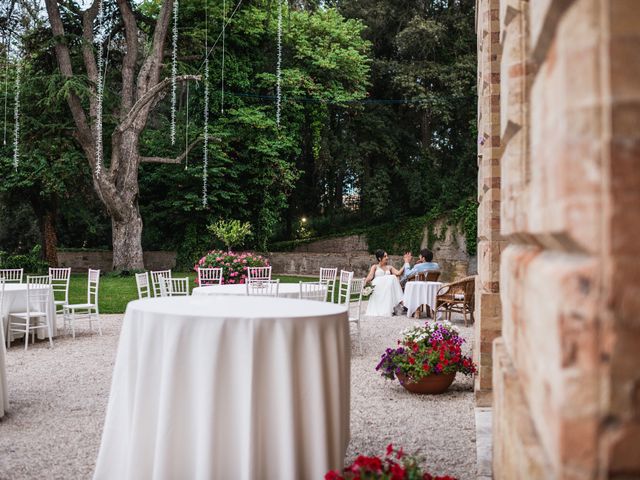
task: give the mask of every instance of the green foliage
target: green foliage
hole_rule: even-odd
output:
[[[236,219],[232,219],[230,220],[220,220],[217,222],[212,224],[207,227],[210,232],[224,243],[229,252],[233,246],[240,247],[248,236],[252,236],[251,225],[249,222],[242,222]]]
[[[48,272],[48,264],[42,260],[41,253],[41,248],[39,245],[35,245],[28,253],[22,254],[16,254],[10,255],[6,252],[0,250],[0,268],[5,269],[9,269],[24,268],[25,273],[34,274],[42,274]]]

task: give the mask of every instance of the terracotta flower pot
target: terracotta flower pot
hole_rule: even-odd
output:
[[[433,375],[429,375],[416,382],[408,382],[406,376],[401,373],[396,374],[404,388],[413,393],[426,394],[440,394],[446,391],[455,379],[456,374],[455,372],[451,374]]]

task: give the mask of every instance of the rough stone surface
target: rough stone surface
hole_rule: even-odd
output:
[[[47,342],[38,342],[25,353],[19,341],[7,351],[7,368],[10,408],[0,422],[0,479],[23,480],[37,478],[66,479],[85,479],[93,476],[110,388],[111,377],[122,319],[122,315],[103,315],[103,336],[85,331],[78,333],[75,341],[65,335],[54,339],[54,348],[50,349]],[[345,461],[351,462],[357,454],[382,454],[389,443],[424,457],[424,467],[437,474],[450,474],[462,480],[474,480],[476,469],[474,406],[471,379],[459,374],[447,394],[432,396],[421,396],[408,393],[399,384],[383,379],[374,369],[383,350],[394,344],[401,331],[415,322],[405,317],[365,317],[362,322],[363,354],[359,354],[354,344],[351,367],[351,440]],[[461,334],[471,343],[471,329],[460,326]],[[467,352],[471,349],[470,343],[464,345]]]
[[[71,267],[73,272],[86,272],[88,268],[99,269],[104,272],[111,271],[113,267],[113,253],[110,251],[58,251],[58,261],[60,267]],[[174,268],[176,264],[176,252],[160,251],[148,251],[143,253],[144,265],[147,270],[161,270]]]

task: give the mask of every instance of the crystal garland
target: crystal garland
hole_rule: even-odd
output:
[[[18,60],[16,68],[15,91],[14,116],[14,146],[13,163],[14,169],[18,169],[19,159],[19,151],[20,109],[20,93],[21,71],[21,64]]]
[[[173,9],[173,20],[172,43],[172,82],[171,105],[171,123],[170,132],[171,144],[175,146],[176,136],[176,109],[177,93],[176,86],[177,64],[177,53],[178,31],[178,12],[179,4],[178,0],[174,0]]]
[[[6,52],[5,65],[5,74],[4,81],[5,85],[4,108],[4,118],[3,145],[7,145],[7,123],[8,101],[9,72],[9,57],[10,41],[10,37],[8,32],[6,36],[5,48]]]
[[[95,173],[96,177],[100,176],[102,168],[103,148],[102,136],[103,130],[102,114],[103,112],[103,89],[104,85],[103,78],[103,53],[104,25],[104,14],[103,1],[99,0],[98,23],[98,32],[96,37],[97,45],[97,71],[96,120],[95,163]]]
[[[221,73],[221,113],[224,114],[224,93],[225,81],[224,77],[225,59],[225,47],[226,25],[226,2],[227,1],[223,0],[223,10],[222,33],[222,50]]]
[[[281,107],[281,71],[282,49],[282,0],[278,0],[278,14],[277,37],[277,57],[276,80],[276,121],[278,128],[280,127]]]
[[[204,128],[203,151],[203,169],[202,206],[207,208],[207,184],[208,154],[208,128],[209,106],[209,71],[208,48],[208,11],[207,6],[208,0],[205,0],[205,55],[204,78]]]

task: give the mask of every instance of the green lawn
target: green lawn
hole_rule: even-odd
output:
[[[127,303],[132,300],[137,299],[137,289],[135,280],[135,276],[127,277],[105,276],[101,276],[99,287],[99,307],[101,313],[124,313]],[[87,301],[87,274],[72,274],[70,282],[69,299],[69,303],[83,303]],[[306,277],[279,275],[274,275],[273,279],[280,279],[280,283],[297,283],[300,281],[312,281],[317,279],[317,277]],[[195,272],[184,273],[174,272],[173,277],[189,277],[191,288],[195,287]]]

